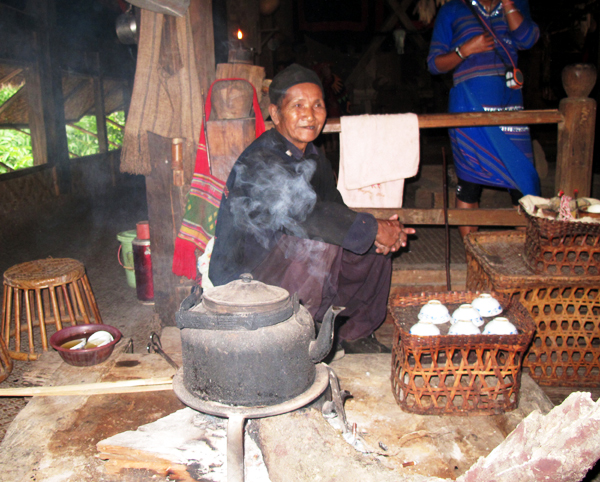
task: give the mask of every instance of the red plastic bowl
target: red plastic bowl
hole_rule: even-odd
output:
[[[85,324],[64,328],[53,334],[50,338],[50,343],[53,348],[58,351],[62,359],[67,363],[74,366],[93,366],[106,360],[112,353],[115,346],[122,337],[122,333],[116,328],[108,325],[100,324]],[[98,331],[108,331],[114,337],[113,341],[103,346],[94,348],[73,350],[62,348],[60,347],[66,342],[80,338],[86,338]]]

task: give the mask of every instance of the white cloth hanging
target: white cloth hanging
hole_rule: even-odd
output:
[[[395,114],[391,115],[375,115],[345,116],[341,117],[340,151],[340,162],[338,188],[346,204],[351,207],[396,208],[402,207],[404,180],[416,175],[418,171],[420,153],[419,148],[419,137],[418,116],[414,114]]]

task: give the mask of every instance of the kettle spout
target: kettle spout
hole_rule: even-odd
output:
[[[314,363],[320,362],[331,351],[334,334],[334,321],[336,316],[345,309],[345,307],[335,306],[331,306],[327,311],[324,317],[320,331],[316,339],[311,341],[309,347],[309,356]]]

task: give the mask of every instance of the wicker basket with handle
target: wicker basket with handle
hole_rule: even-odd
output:
[[[492,293],[504,308],[503,316],[507,316],[520,332],[516,335],[458,335],[416,336],[409,333],[410,326],[416,322],[420,308],[430,300],[436,299],[446,305],[451,311],[464,303],[470,303],[480,293],[463,291],[437,293],[431,292],[399,296],[392,299],[390,304],[395,323],[392,357],[392,389],[397,402],[403,410],[414,413],[436,415],[482,415],[499,414],[516,408],[520,383],[522,360],[534,334],[535,328],[531,316],[519,303],[500,293]]]

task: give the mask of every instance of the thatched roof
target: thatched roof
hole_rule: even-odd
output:
[[[23,87],[0,107],[0,128],[27,128],[29,123],[29,111],[27,101],[26,67],[9,64],[0,64],[0,85],[12,84],[17,86],[23,84]],[[84,116],[94,114],[94,93],[92,77],[78,74],[64,72],[62,80],[66,123],[75,122]],[[113,112],[126,109],[129,100],[128,87],[125,81],[105,78],[103,82],[104,100],[104,108],[107,115]]]

